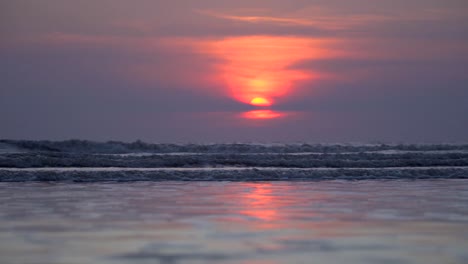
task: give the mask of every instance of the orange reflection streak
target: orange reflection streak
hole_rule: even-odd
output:
[[[241,117],[249,119],[271,119],[278,118],[286,116],[286,113],[269,110],[255,110],[251,111],[245,112],[241,114]]]
[[[277,209],[278,205],[276,200],[272,193],[271,184],[247,184],[254,189],[247,194],[242,197],[246,205],[246,210],[242,212],[246,215],[253,217],[260,220],[267,221],[273,221],[278,219],[278,214]]]
[[[325,41],[307,38],[291,37],[257,36],[251,36],[247,37],[235,37],[212,41],[200,48],[223,60],[216,68],[222,80],[228,88],[229,96],[241,102],[258,106],[265,106],[274,104],[277,99],[282,98],[290,94],[294,84],[296,81],[314,78],[314,73],[303,70],[293,69],[292,66],[299,61],[308,59],[325,57],[331,55],[321,47]]]
[[[299,237],[304,236],[309,237],[310,235],[322,237],[330,237],[335,236],[335,230],[343,227],[344,223],[339,218],[341,213],[337,212],[332,213],[328,210],[324,210],[323,205],[329,204],[333,207],[336,195],[325,189],[321,190],[309,187],[305,189],[295,184],[259,183],[239,183],[227,186],[223,190],[219,201],[225,205],[235,205],[232,212],[227,212],[228,216],[219,218],[221,224],[226,224],[230,230],[234,224],[241,224],[243,228],[248,228],[253,230],[262,229],[278,229],[299,228],[305,233],[287,234]],[[248,218],[243,218],[231,217],[239,215],[248,216]]]

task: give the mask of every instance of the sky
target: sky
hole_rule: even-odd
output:
[[[7,139],[61,140],[72,139],[162,142],[193,143],[227,142],[390,143],[468,143],[468,2],[464,0],[235,0],[132,0],[0,0],[0,138]]]

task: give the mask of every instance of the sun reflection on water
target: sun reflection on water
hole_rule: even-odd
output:
[[[246,185],[252,188],[252,191],[242,197],[242,198],[246,205],[246,209],[242,213],[248,216],[264,221],[273,221],[278,218],[278,214],[276,206],[276,200],[274,196],[271,188],[271,184],[255,184],[253,185]]]

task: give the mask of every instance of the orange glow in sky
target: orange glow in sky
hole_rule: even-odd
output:
[[[229,96],[241,102],[257,106],[268,106],[273,105],[276,101],[289,95],[293,92],[294,82],[314,78],[313,73],[303,70],[293,68],[294,64],[304,60],[323,57],[325,55],[322,47],[322,41],[309,38],[268,36],[245,36],[243,37],[235,37],[212,41],[207,44],[204,48],[208,52],[221,59],[221,63],[216,64],[216,69],[220,78],[227,89]]]

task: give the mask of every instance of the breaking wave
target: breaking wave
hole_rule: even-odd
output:
[[[149,144],[139,141],[131,143],[113,142],[105,143],[75,140],[57,142],[49,141],[24,141],[0,140],[0,181],[125,181],[208,180],[247,181],[268,180],[308,180],[341,179],[351,180],[372,179],[403,179],[468,178],[468,145],[415,145],[355,144]]]

